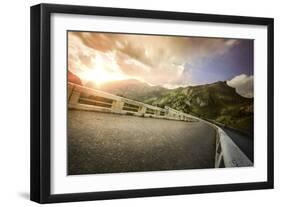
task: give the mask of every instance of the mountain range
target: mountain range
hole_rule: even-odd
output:
[[[223,124],[226,126],[238,129],[249,134],[253,133],[253,106],[254,98],[247,98],[243,97],[236,92],[235,89],[227,85],[226,81],[221,81],[209,84],[195,86],[181,87],[174,89],[169,89],[159,86],[150,86],[149,84],[132,79],[126,80],[108,82],[101,85],[97,88],[100,90],[131,99],[160,107],[168,106],[177,110],[197,116],[206,119]],[[91,82],[89,82],[84,85],[91,88],[96,88],[98,87]]]

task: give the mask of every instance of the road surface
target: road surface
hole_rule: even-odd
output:
[[[106,173],[147,171],[190,169],[213,168],[215,155],[215,130],[210,126],[202,122],[188,122],[131,116],[106,113],[92,112],[73,110],[68,110],[68,175]]]

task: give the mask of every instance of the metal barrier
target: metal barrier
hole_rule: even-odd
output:
[[[186,121],[192,122],[193,121],[198,121],[188,114],[178,111],[168,107],[162,108],[146,104],[136,101],[104,92],[99,90],[89,88],[71,83],[68,83],[68,107],[71,109],[76,109],[93,111],[108,112],[120,114],[126,114],[145,117],[161,118]]]

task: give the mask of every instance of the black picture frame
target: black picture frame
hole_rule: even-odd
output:
[[[274,88],[273,67],[274,57],[273,53],[274,37],[274,20],[269,18],[221,15],[188,13],[161,11],[143,10],[112,8],[64,5],[46,4],[40,4],[31,7],[31,34],[30,39],[31,54],[30,58],[31,66],[31,148],[31,165],[30,184],[31,200],[40,203],[47,203],[96,200],[156,196],[203,193],[233,191],[264,189],[271,189],[274,185],[274,159],[273,134],[274,110],[273,102]],[[255,25],[262,25],[267,26],[267,39],[268,43],[267,54],[268,63],[267,68],[268,78],[267,91],[268,95],[267,99],[268,109],[267,107],[268,116],[267,125],[268,129],[267,136],[267,182],[255,182],[232,184],[206,185],[200,186],[173,187],[161,188],[113,191],[99,192],[92,192],[68,194],[50,194],[51,166],[50,153],[51,145],[50,141],[51,117],[50,111],[51,103],[51,96],[50,51],[50,35],[51,29],[50,16],[54,13],[61,13],[91,15],[156,19],[187,21],[217,23],[225,23]]]

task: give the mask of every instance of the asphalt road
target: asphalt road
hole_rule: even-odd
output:
[[[106,173],[170,170],[191,169],[213,168],[215,155],[215,130],[210,126],[202,122],[188,122],[140,117],[105,113],[70,110],[68,114],[68,175]]]

